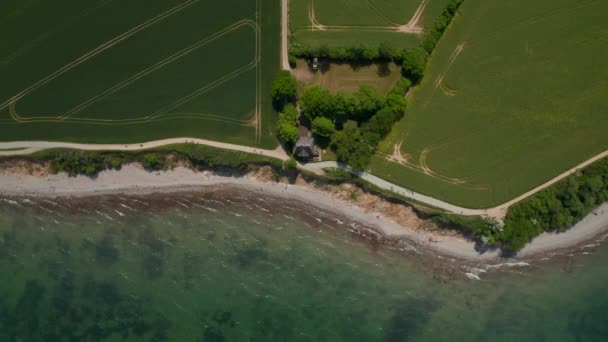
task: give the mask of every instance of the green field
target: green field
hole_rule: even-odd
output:
[[[134,142],[173,137],[195,137],[255,146],[276,147],[274,126],[276,119],[269,93],[270,84],[279,68],[280,4],[278,0],[228,0],[217,2],[198,0],[70,0],[50,1],[36,0],[22,1],[8,0],[0,5],[0,73],[0,141],[53,140],[87,142]]]
[[[373,160],[371,168],[375,174],[411,189],[468,207],[487,207],[507,201],[608,148],[608,64],[608,28],[605,15],[608,11],[608,2],[587,0],[492,1],[466,0],[432,56],[422,83],[411,95],[405,118],[397,124],[387,140],[383,142],[380,155]]]
[[[293,43],[308,44],[314,46],[326,44],[330,46],[350,46],[360,44],[371,46],[376,46],[385,41],[390,41],[396,48],[406,48],[416,46],[422,38],[420,34],[404,33],[398,31],[399,26],[408,24],[420,7],[421,11],[417,24],[421,29],[431,27],[436,17],[443,11],[449,0],[291,0],[290,5],[290,25]]]

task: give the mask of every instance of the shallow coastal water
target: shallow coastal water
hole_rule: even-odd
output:
[[[221,189],[215,191],[144,196],[110,196],[56,200],[25,198],[0,198],[0,341],[57,341],[61,340],[172,341],[476,341],[599,341],[608,339],[608,248],[591,244],[566,256],[530,261],[530,266],[514,265],[493,269],[485,265],[467,265],[420,251],[425,255],[400,251],[400,244],[384,247],[355,232],[358,224],[310,206],[273,199],[242,191]],[[465,274],[478,274],[481,280],[470,280]]]

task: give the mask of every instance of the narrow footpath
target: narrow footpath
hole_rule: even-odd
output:
[[[133,144],[85,144],[61,142],[32,141],[10,142],[0,143],[0,156],[26,155],[46,149],[57,148],[63,148],[93,151],[137,151],[169,145],[186,143],[197,144],[224,149],[261,155],[285,161],[290,158],[281,146],[271,150],[193,138],[174,138]],[[361,178],[381,188],[411,199],[418,202],[444,210],[448,212],[468,216],[482,216],[501,221],[505,217],[509,207],[522,200],[544,189],[569,176],[581,169],[603,158],[608,157],[608,150],[607,150],[579,164],[548,181],[505,203],[491,208],[481,209],[473,209],[461,207],[426,195],[421,194],[384,180],[369,173],[364,172],[356,174]],[[339,168],[351,172],[350,167],[331,161],[317,163],[299,164],[300,169],[318,174],[323,174],[325,168]]]

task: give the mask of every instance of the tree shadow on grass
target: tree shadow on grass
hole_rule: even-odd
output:
[[[378,67],[377,72],[377,76],[382,77],[386,77],[390,75],[391,75],[392,71],[391,71],[389,62],[382,62],[377,64]]]

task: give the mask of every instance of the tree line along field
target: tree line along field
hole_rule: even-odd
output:
[[[313,46],[323,45],[345,47],[361,44],[374,47],[385,41],[389,41],[397,48],[407,48],[417,46],[422,38],[420,34],[399,32],[399,28],[412,22],[416,23],[416,27],[423,29],[432,25],[435,19],[447,5],[448,0],[290,0],[290,26],[292,33],[292,42],[299,44],[307,44]]]
[[[493,2],[478,0],[466,0],[431,58],[421,85],[411,94],[406,114],[383,143],[371,166],[372,172],[386,179],[416,191],[468,207],[487,207],[505,202],[608,148],[608,105],[605,98],[608,90],[608,26],[605,20],[608,2],[588,0],[554,0]]]
[[[280,23],[280,2],[276,0],[228,0],[217,2],[198,0],[107,0],[11,1],[2,3],[0,18],[0,74],[4,77],[0,87],[0,139],[4,141],[27,140],[54,140],[84,142],[135,142],[173,137],[195,137],[248,145],[271,147],[277,146],[274,131],[276,119],[269,94],[271,82],[279,69]]]

